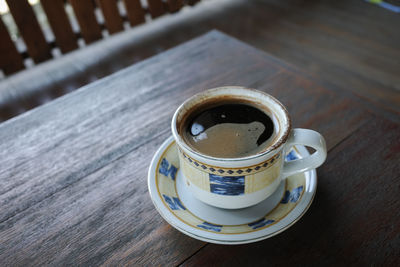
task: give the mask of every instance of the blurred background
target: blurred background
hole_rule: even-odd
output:
[[[219,30],[286,61],[323,80],[353,93],[359,97],[396,114],[400,113],[400,1],[357,0],[212,0],[23,0],[0,0],[0,70],[0,123],[142,60],[159,53],[213,29]]]

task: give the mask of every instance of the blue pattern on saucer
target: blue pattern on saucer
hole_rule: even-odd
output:
[[[286,156],[286,158],[285,156],[286,161],[290,161],[294,160],[299,159],[298,155],[297,154],[294,150],[291,150]]]
[[[303,191],[303,186],[298,186],[300,187],[294,188],[291,192],[288,190],[286,191],[284,196],[281,202],[281,203],[286,204],[289,202],[289,201],[294,203],[298,201],[301,195],[302,189]]]
[[[163,158],[160,165],[159,169],[159,173],[160,173],[168,177],[169,175],[173,181],[174,180],[175,180],[176,175],[178,168],[168,162],[165,158]]]
[[[172,198],[163,194],[164,195],[162,195],[165,201],[169,206],[171,209],[172,210],[186,210],[186,209],[181,202],[179,198],[175,197],[172,197]]]
[[[254,229],[260,228],[272,223],[276,221],[272,220],[267,220],[264,218],[263,218],[259,220],[249,224],[247,225]]]
[[[204,229],[213,231],[218,232],[220,232],[223,226],[221,225],[217,225],[206,222],[203,222],[203,223],[196,226]]]

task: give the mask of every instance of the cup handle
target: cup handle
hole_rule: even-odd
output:
[[[316,150],[313,154],[301,159],[290,161],[285,161],[283,166],[282,173],[282,177],[283,179],[295,174],[319,167],[325,160],[327,155],[326,143],[322,135],[315,131],[307,129],[296,128],[291,131],[290,135],[286,144],[286,152],[294,145],[302,145],[311,147]]]

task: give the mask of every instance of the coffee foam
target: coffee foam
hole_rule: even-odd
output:
[[[266,128],[261,122],[255,121],[250,123],[224,123],[215,125],[207,129],[198,135],[196,136],[191,136],[186,133],[186,140],[190,142],[190,145],[197,150],[201,150],[203,153],[218,157],[226,158],[243,157],[258,153],[264,148],[264,144],[260,146],[257,141]]]

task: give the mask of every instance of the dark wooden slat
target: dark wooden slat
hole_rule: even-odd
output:
[[[7,0],[8,5],[11,13],[25,42],[29,54],[36,63],[44,61],[52,57],[51,54],[51,49],[47,42],[45,38],[38,22],[32,9],[27,0]]]
[[[2,20],[0,16],[0,67],[6,75],[11,74],[24,68],[22,57],[18,52]]]
[[[126,69],[67,96],[40,107],[8,123],[0,124],[0,221],[0,238],[2,245],[0,260],[5,265],[21,265],[28,264],[39,266],[44,264],[61,265],[144,265],[179,264],[202,247],[203,243],[181,234],[166,223],[157,213],[147,192],[146,175],[151,157],[164,139],[170,136],[170,120],[174,111],[186,98],[207,88],[231,84],[258,88],[274,95],[286,105],[291,113],[295,126],[309,127],[321,132],[326,138],[329,148],[334,147],[372,118],[357,104],[322,87],[283,62],[218,32],[212,32]]]
[[[118,9],[117,4],[118,0],[97,0],[99,5],[101,9],[105,20],[105,24],[108,31],[111,34],[122,31],[123,29],[123,21]]]
[[[347,139],[329,152],[327,162],[318,169],[318,187],[316,197],[310,209],[304,217],[287,231],[267,240],[253,244],[230,247],[209,244],[186,262],[183,266],[255,265],[260,266],[272,265],[289,266],[399,266],[400,262],[399,252],[400,218],[400,203],[398,199],[400,166],[399,168],[400,146],[400,125],[392,123],[380,117],[371,117],[368,123],[355,132]],[[289,252],[291,257],[282,257],[281,251]]]
[[[180,10],[182,8],[183,4],[183,0],[169,0],[167,1],[168,7],[169,12],[176,12]]]
[[[101,28],[96,19],[94,12],[95,7],[93,2],[91,1],[73,0],[69,0],[73,8],[74,12],[79,24],[82,36],[86,43],[90,43],[102,38]]]
[[[187,4],[192,5],[192,6],[196,4],[196,3],[200,1],[201,0],[187,0],[187,2],[186,0]]]
[[[150,13],[153,19],[164,14],[165,13],[164,4],[161,0],[147,0],[149,8]]]
[[[56,43],[63,53],[66,53],[73,50],[78,48],[77,39],[73,31],[65,10],[64,5],[64,0],[41,0],[41,4],[45,12],[51,27],[56,39]]]
[[[131,26],[134,26],[145,22],[145,12],[141,4],[140,0],[124,0],[125,7],[127,11],[127,15]]]

